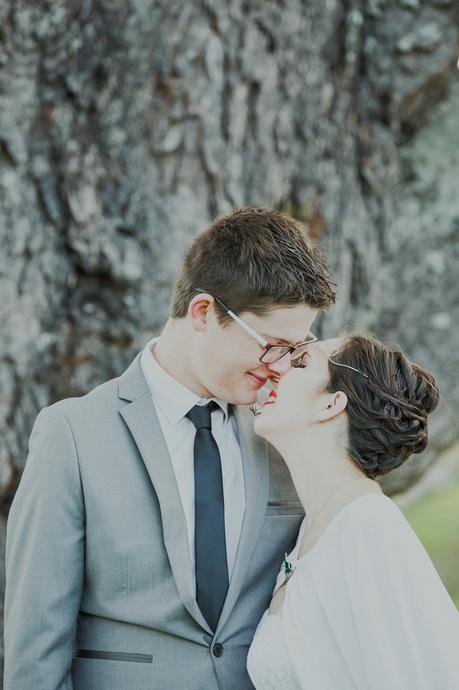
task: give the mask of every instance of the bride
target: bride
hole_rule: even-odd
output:
[[[295,549],[286,557],[269,606],[258,626],[248,656],[248,670],[256,690],[451,690],[459,688],[459,615],[424,549],[397,506],[383,494],[376,478],[403,464],[411,454],[421,452],[427,444],[427,416],[438,404],[438,388],[432,374],[410,362],[398,348],[389,346],[372,336],[353,335],[312,344],[295,367],[280,380],[277,393],[255,419],[255,432],[277,447],[285,460],[306,513]]]

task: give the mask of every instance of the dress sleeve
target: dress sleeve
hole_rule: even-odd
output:
[[[286,599],[286,616],[290,653],[302,688],[306,688],[309,671],[299,657],[308,658],[303,653],[305,645],[311,645],[311,635],[323,643],[318,646],[317,663],[329,665],[324,673],[324,689],[335,688],[338,674],[342,674],[341,687],[351,687],[363,690],[449,690],[459,689],[459,615],[424,548],[397,506],[387,496],[364,496],[348,506],[325,537],[325,543],[308,554],[305,563],[301,563]],[[307,610],[315,612],[315,619],[303,614]],[[325,639],[328,649],[322,653]],[[312,596],[316,605],[310,605]]]

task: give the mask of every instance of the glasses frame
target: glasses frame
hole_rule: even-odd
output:
[[[271,344],[242,319],[238,316],[222,302],[222,300],[216,296],[201,288],[192,288],[197,292],[211,295],[213,298],[230,317],[244,329],[264,350],[263,354],[259,357],[259,361],[264,364],[272,364],[279,361],[288,354],[289,354],[291,361],[294,359],[294,352],[300,348],[312,343],[317,342],[318,338],[312,333],[310,339],[295,346],[293,345],[275,345]],[[269,362],[262,361],[263,359],[271,349],[280,347],[287,348],[287,351],[276,359]]]

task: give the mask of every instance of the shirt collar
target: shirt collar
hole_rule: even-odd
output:
[[[171,426],[176,426],[194,405],[206,405],[213,399],[222,410],[226,421],[228,417],[228,403],[215,397],[208,399],[201,398],[164,370],[154,356],[152,351],[159,337],[155,337],[146,344],[141,356],[141,367],[151,394],[155,402],[160,408]]]

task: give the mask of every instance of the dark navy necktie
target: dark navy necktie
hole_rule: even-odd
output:
[[[211,410],[219,407],[213,400],[206,406],[195,405],[186,415],[192,422],[196,428],[194,444],[195,510],[195,550],[196,598],[199,607],[211,629],[215,631],[227,592],[229,582],[227,561],[222,474],[220,452],[211,430]]]

